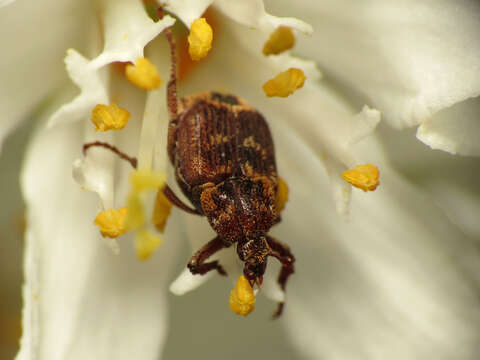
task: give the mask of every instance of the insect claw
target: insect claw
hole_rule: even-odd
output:
[[[263,282],[263,276],[259,276],[256,280],[258,286],[261,286]]]

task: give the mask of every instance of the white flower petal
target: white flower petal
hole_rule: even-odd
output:
[[[348,168],[345,164],[342,163],[330,156],[326,156],[322,159],[326,168],[330,181],[331,192],[333,193],[333,200],[335,204],[337,212],[342,215],[348,216],[351,197],[352,186],[350,184],[343,180],[341,176]]]
[[[217,9],[232,19],[245,26],[262,29],[267,32],[271,32],[280,25],[291,27],[306,34],[311,34],[313,31],[312,27],[308,24],[300,20],[293,18],[286,18],[276,17],[266,13],[263,0],[248,0],[244,1],[228,0],[216,0],[214,4]]]
[[[478,189],[478,180],[480,176],[479,160],[475,157],[459,157],[440,151],[432,151],[414,138],[414,130],[398,132],[381,125],[378,130],[379,138],[382,142],[382,149],[395,169],[406,177],[424,192],[432,197],[437,205],[441,208],[451,221],[455,224],[466,234],[474,239],[480,239],[480,226],[477,216],[480,205],[480,193]],[[463,103],[456,106],[459,108],[468,104]]]
[[[158,0],[159,5],[165,4],[165,9],[179,17],[180,20],[188,27],[190,27],[191,23],[202,15],[208,7],[212,4],[214,0],[170,0],[166,1]]]
[[[98,68],[110,63],[118,61],[123,62],[132,62],[136,63],[137,59],[143,56],[145,46],[166,28],[174,24],[175,20],[169,16],[165,16],[162,20],[155,22],[149,18],[141,1],[137,0],[103,0],[103,20],[105,44],[103,52],[91,62],[90,66],[94,68]]]
[[[29,150],[22,176],[23,191],[27,203],[29,228],[27,242],[26,273],[24,323],[22,347],[17,359],[47,358],[52,359],[108,359],[130,359],[137,357],[144,359],[157,359],[166,337],[165,327],[167,314],[166,293],[167,279],[175,257],[177,243],[173,232],[176,228],[175,222],[170,222],[165,238],[170,238],[148,263],[139,263],[131,251],[125,251],[119,256],[112,255],[100,242],[98,231],[93,224],[96,198],[85,194],[71,179],[69,169],[82,144],[82,124],[70,124],[37,133]]]
[[[353,145],[366,137],[371,134],[372,134],[376,127],[379,123],[381,119],[381,115],[379,111],[375,109],[370,108],[365,105],[361,111],[355,117],[352,122],[353,127],[350,132],[350,138],[345,142],[350,145]]]
[[[6,6],[14,2],[15,1],[17,0],[0,0],[0,7]]]
[[[205,283],[218,273],[214,272],[210,272],[204,275],[193,275],[188,268],[185,268],[175,280],[170,284],[169,290],[175,295],[180,296],[185,294],[196,289]]]
[[[47,126],[53,126],[62,123],[67,123],[86,119],[96,104],[109,104],[109,99],[100,71],[88,65],[90,61],[73,49],[68,49],[65,61],[69,75],[73,82],[80,88],[81,92],[72,102],[64,105],[52,115]]]
[[[312,200],[311,191],[320,198],[327,196],[325,177],[312,161],[315,157],[298,139],[287,132],[281,132],[278,138],[284,145],[279,151],[279,166],[286,166],[302,159],[302,170],[291,173],[291,194],[282,223],[276,231],[278,239],[288,242],[297,259],[296,270],[287,289],[285,314],[286,328],[298,347],[308,358],[349,359],[441,359],[471,359],[479,340],[480,314],[474,277],[480,267],[478,252],[472,241],[448,221],[430,199],[398,176],[380,156],[380,148],[370,140],[363,143],[360,150],[382,168],[382,186],[370,195],[355,191],[349,223],[334,215],[328,203]]]
[[[200,17],[204,13],[208,6],[213,3],[214,7],[223,13],[224,15],[245,26],[256,28],[269,32],[281,25],[287,26],[306,34],[310,34],[314,31],[310,25],[298,19],[277,17],[269,14],[265,11],[263,0],[245,0],[243,1],[229,0],[168,0],[165,8],[173,13],[181,19],[188,28],[193,20]],[[162,5],[164,2],[157,0]]]
[[[115,207],[114,201],[113,190],[114,189],[113,168],[114,161],[116,160],[115,155],[108,152],[103,149],[89,149],[87,155],[83,158],[79,158],[74,161],[72,167],[72,175],[77,184],[85,190],[96,192],[102,201],[102,209],[110,209]]]
[[[453,154],[457,154],[475,156],[480,156],[480,143],[479,139],[480,129],[480,98],[468,99],[461,104],[442,110],[419,126],[417,132],[417,138],[434,149],[439,149]]]
[[[57,87],[66,79],[65,73],[59,70],[63,66],[62,59],[69,45],[81,48],[85,45],[84,33],[80,30],[89,22],[86,16],[89,11],[89,2],[45,0],[40,2],[19,1],[0,10],[0,31],[2,35],[0,42],[2,53],[0,64],[4,70],[0,72],[0,107],[2,114],[0,121],[0,145],[7,135],[24,121],[29,119],[29,114]]]
[[[103,9],[104,17],[104,28],[105,46],[103,52],[91,62],[73,49],[69,49],[65,60],[70,77],[81,90],[81,94],[71,102],[61,107],[52,117],[49,122],[49,126],[64,122],[73,122],[88,117],[95,104],[109,104],[106,86],[108,73],[100,68],[110,63],[118,61],[129,61],[136,62],[137,58],[143,57],[143,49],[147,44],[167,27],[172,25],[176,21],[168,16],[156,23],[148,17],[144,8],[139,0],[105,0]]]
[[[439,110],[480,94],[479,62],[480,50],[477,39],[480,32],[480,3],[475,0],[466,0],[459,2],[443,1],[405,1],[400,4],[396,1],[379,1],[371,0],[362,2],[329,0],[325,1],[307,0],[296,2],[276,0],[266,2],[276,11],[300,17],[314,25],[315,31],[312,38],[299,42],[296,51],[318,61],[324,70],[361,94],[373,105],[385,114],[385,120],[397,127],[414,126],[422,123]],[[468,144],[473,142],[473,136],[463,140]]]

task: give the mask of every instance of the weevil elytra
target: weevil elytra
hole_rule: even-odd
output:
[[[192,256],[187,265],[192,274],[203,275],[215,269],[221,275],[227,274],[218,261],[207,261],[210,256],[235,244],[238,256],[244,264],[243,273],[252,286],[262,284],[268,257],[274,257],[279,260],[282,266],[278,279],[279,286],[284,290],[289,277],[294,271],[294,258],[288,246],[268,235],[270,228],[281,220],[275,205],[279,181],[276,166],[273,142],[269,128],[263,116],[245,101],[234,95],[211,92],[189,95],[177,100],[177,85],[175,43],[169,27],[165,32],[170,48],[172,65],[167,91],[167,101],[169,114],[168,141],[167,149],[169,158],[175,169],[176,181],[184,194],[194,206],[187,205],[177,197],[168,185],[162,190],[171,203],[186,212],[207,217],[208,221],[218,235],[207,243]],[[102,146],[116,153],[136,167],[136,159],[129,157],[114,147],[105,143],[97,142],[84,145],[84,151],[91,146]],[[281,302],[273,317],[278,317],[284,309]]]

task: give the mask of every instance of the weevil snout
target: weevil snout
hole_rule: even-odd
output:
[[[244,265],[244,269],[243,271],[244,275],[250,283],[251,287],[256,283],[259,285],[261,285],[263,281],[263,276],[265,272],[267,264],[267,260],[265,259],[262,261],[255,257],[252,257],[247,260]]]

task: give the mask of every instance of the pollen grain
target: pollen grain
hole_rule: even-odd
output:
[[[289,27],[284,26],[280,26],[271,34],[268,40],[265,44],[263,50],[263,55],[276,55],[290,49],[294,46],[295,42],[295,38],[292,29]]]
[[[242,275],[237,280],[236,286],[231,292],[229,300],[229,305],[231,310],[237,314],[240,315],[246,316],[251,313],[254,309],[254,305],[256,300],[252,287],[247,279]]]
[[[287,183],[280,177],[279,178],[277,192],[275,202],[275,207],[278,215],[284,209],[286,204],[288,200],[289,190]]]
[[[267,82],[263,85],[263,89],[267,97],[287,97],[292,94],[297,90],[303,87],[306,77],[301,69],[293,68],[289,68],[288,70],[280,73],[275,77]]]
[[[348,182],[352,185],[365,191],[374,191],[379,184],[379,172],[378,168],[374,165],[370,164],[365,164],[363,165],[359,165],[352,169],[346,171],[342,173],[342,178]]]
[[[205,57],[208,53],[212,46],[213,36],[213,32],[211,26],[207,22],[205,18],[200,18],[194,20],[191,25],[190,33],[188,37],[189,49],[189,54],[192,60],[197,61]]]
[[[115,238],[123,234],[127,231],[127,227],[125,225],[125,221],[127,214],[127,207],[124,207],[120,209],[111,209],[105,210],[99,213],[95,219],[94,224],[99,227],[101,235],[104,237]]]
[[[97,131],[119,130],[124,128],[130,118],[130,113],[125,109],[119,107],[113,103],[109,105],[97,104],[92,111],[92,115],[91,120],[95,126]]]
[[[140,88],[144,90],[152,90],[158,88],[162,83],[162,81],[155,66],[146,58],[137,58],[137,65],[128,64],[125,69],[125,74],[128,80],[135,85]]]

